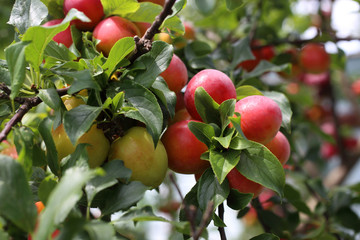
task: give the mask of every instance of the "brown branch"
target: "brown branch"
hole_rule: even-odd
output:
[[[142,38],[135,36],[134,39],[136,43],[136,48],[135,53],[129,58],[130,62],[134,62],[137,58],[146,53],[150,51],[152,47],[152,40],[155,35],[156,34],[160,32],[160,28],[166,17],[172,14],[173,13],[172,8],[176,1],[177,0],[167,0],[164,5],[163,9],[161,12],[155,19],[151,26],[152,27],[149,27],[145,33]]]
[[[206,227],[210,220],[214,209],[214,203],[213,201],[209,201],[207,205],[206,209],[202,217],[201,223],[200,224],[198,228],[193,237],[194,240],[197,239],[199,239],[202,233]]]
[[[219,205],[218,210],[219,216],[222,221],[223,221],[224,217],[224,207],[223,203]],[[218,230],[219,231],[221,240],[226,240],[227,238],[225,232],[224,227],[219,227]]]
[[[40,104],[43,101],[38,97],[31,97],[27,98],[19,98],[22,99],[23,103],[19,108],[12,118],[5,124],[4,128],[0,133],[0,142],[6,140],[7,136],[10,132],[12,128],[13,127],[22,120],[23,116],[28,112],[34,107]],[[68,88],[64,88],[62,89],[58,89],[57,91],[60,97],[66,94],[67,94]],[[9,95],[11,92],[10,90]]]

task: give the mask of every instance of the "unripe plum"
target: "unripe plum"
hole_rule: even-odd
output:
[[[63,44],[68,48],[72,45],[73,42],[71,33],[70,26],[69,27],[64,30],[65,31],[60,32],[53,37],[53,39],[55,42]],[[56,25],[61,23],[63,19],[54,19],[42,25],[46,27]]]
[[[63,124],[61,124],[54,130],[52,130],[52,134],[53,138],[58,154],[58,159],[59,161],[63,158],[75,151],[76,147],[79,143],[87,143],[90,145],[86,147],[88,154],[88,162],[90,167],[93,168],[100,166],[106,159],[110,146],[110,144],[108,140],[105,136],[102,130],[98,128],[95,124],[90,128],[90,130],[83,134],[78,140],[75,146],[72,144],[65,131]]]
[[[136,35],[140,36],[140,32],[134,23],[124,18],[117,16],[113,16],[103,20],[97,24],[93,32],[93,38],[100,40],[96,47],[98,51],[102,52],[107,57],[109,53],[114,44],[119,40],[125,37],[133,37]]]
[[[236,99],[236,90],[234,85],[231,79],[224,73],[218,70],[210,69],[206,69],[199,72],[189,81],[185,91],[184,97],[185,105],[188,111],[193,118],[197,120],[202,120],[196,109],[195,104],[195,92],[198,87],[203,87],[208,94],[212,97],[214,101],[220,104],[224,101],[230,99]]]
[[[281,110],[277,103],[271,99],[267,97],[258,95],[253,95],[244,98],[238,101],[235,105],[235,112],[240,113],[241,117],[241,128],[245,136],[250,140],[264,144],[265,144],[272,140],[275,136],[279,130],[282,122],[282,115]]]
[[[74,20],[73,22],[78,29],[83,30],[93,30],[96,25],[100,22],[104,15],[103,7],[101,1],[102,0],[64,0],[63,7],[63,8],[65,15],[70,11],[70,9],[74,8],[84,13],[91,21],[89,22],[83,22],[80,20]]]
[[[124,136],[119,138],[112,143],[109,153],[108,158],[110,160],[118,159],[124,161],[124,165],[132,171],[131,180],[142,182],[144,185],[156,188],[163,182],[168,168],[168,160],[166,151],[161,141],[159,141],[155,149],[153,139],[153,138],[144,127],[140,127],[136,126],[129,129]]]
[[[320,73],[328,70],[330,65],[330,57],[328,53],[326,51],[323,45],[316,43],[308,43],[301,49],[299,58],[300,64],[305,71],[311,73]]]
[[[177,122],[169,126],[162,138],[168,157],[169,161],[169,168],[174,171],[178,173],[187,174],[193,174],[200,173],[210,166],[210,162],[200,159],[201,155],[208,150],[207,146],[196,138],[194,134],[189,130],[188,123],[193,120],[185,120],[183,121]]]
[[[184,63],[183,62],[178,56],[174,54],[168,67],[165,71],[160,74],[160,76],[162,76],[166,82],[170,90],[176,92],[174,93],[180,92],[183,87],[185,86],[188,80],[188,76],[187,69]]]

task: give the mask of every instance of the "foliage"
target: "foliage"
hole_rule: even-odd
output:
[[[49,239],[54,230],[61,231],[56,239],[132,239],[132,234],[144,235],[127,231],[126,223],[133,222],[135,227],[142,222],[157,221],[172,225],[172,239],[210,239],[208,228],[210,223],[218,227],[222,240],[227,224],[224,218],[224,204],[238,213],[238,217],[246,222],[253,208],[258,222],[263,228],[250,239],[354,239],[359,236],[360,217],[355,208],[359,203],[360,185],[344,186],[341,180],[332,185],[323,179],[332,177],[332,163],[320,154],[323,143],[331,143],[336,149],[338,158],[347,175],[359,158],[359,148],[346,146],[346,140],[357,126],[345,121],[333,110],[340,97],[356,105],[358,98],[342,93],[345,55],[341,50],[331,56],[330,82],[310,85],[304,77],[293,74],[298,64],[286,50],[300,47],[309,42],[338,41],[331,35],[330,21],[324,12],[319,11],[322,21],[318,35],[306,41],[298,37],[312,24],[301,20],[305,17],[291,11],[294,1],[231,0],[177,1],[160,26],[160,32],[170,34],[173,44],[162,41],[158,34],[152,40],[151,50],[141,53],[138,42],[129,36],[117,41],[106,58],[97,48],[91,31],[83,32],[70,25],[73,19],[88,20],[84,13],[73,9],[64,17],[61,7],[64,1],[50,0],[15,0],[8,23],[16,30],[13,42],[5,48],[0,65],[0,122],[1,126],[0,167],[0,239],[24,239],[30,234],[33,239]],[[209,68],[217,69],[230,76],[236,88],[237,98],[218,103],[201,87],[195,91],[195,104],[203,122],[189,122],[189,130],[209,148],[200,158],[209,162],[210,166],[185,196],[181,195],[181,206],[170,211],[173,215],[169,218],[158,215],[161,206],[146,204],[144,196],[151,189],[140,182],[131,180],[131,172],[120,159],[107,162],[95,169],[89,168],[87,144],[79,144],[74,152],[59,161],[52,133],[62,123],[73,146],[95,123],[105,132],[109,141],[113,141],[133,126],[145,126],[156,146],[175,115],[177,95],[169,89],[160,74],[169,66],[173,54],[177,54],[185,62],[190,78],[201,70]],[[274,100],[279,106],[283,115],[281,129],[289,140],[292,152],[288,163],[284,168],[274,154],[262,144],[247,139],[241,129],[241,115],[235,113],[235,102],[249,95],[264,95]],[[166,9],[150,2],[102,0],[105,16],[117,15],[135,22],[153,23]],[[242,193],[231,188],[226,176],[234,168],[247,178],[267,188],[271,195],[266,201],[250,193]],[[269,59],[263,58],[250,72],[240,65],[246,61],[256,59],[255,49],[263,49],[269,46],[275,48],[276,56]],[[169,193],[168,199],[162,199],[161,187],[157,196],[162,201],[170,202],[174,200],[173,191],[179,185],[170,169],[163,185]],[[74,44],[69,48],[54,42],[53,37],[70,26]],[[175,44],[185,39],[185,22],[192,22],[196,31],[196,39],[186,39],[183,47]],[[63,101],[63,95],[81,98],[86,103],[68,110]],[[41,26],[47,19],[65,18],[60,24],[52,27]],[[331,120],[335,125],[335,134],[324,131],[320,125]],[[37,217],[35,204],[40,200],[47,206]],[[9,146],[15,146],[16,157],[5,156]],[[257,40],[261,43],[254,47],[253,40]],[[94,214],[96,208],[100,214]]]

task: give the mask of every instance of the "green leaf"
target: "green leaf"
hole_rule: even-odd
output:
[[[231,188],[230,193],[227,199],[227,205],[231,208],[235,210],[240,210],[245,209],[245,207],[249,204],[253,197],[253,194],[251,193],[241,193],[237,190],[232,189]]]
[[[11,45],[5,49],[5,55],[8,65],[9,72],[11,77],[11,91],[10,98],[13,99],[17,96],[25,80],[26,68],[26,62],[25,58],[26,46],[28,46],[29,42],[19,42],[12,45]]]
[[[113,187],[107,191],[106,197],[104,201],[104,205],[101,209],[102,215],[108,215],[116,212],[122,210],[126,210],[135,204],[142,199],[145,192],[150,187],[147,187],[140,182],[132,181],[128,184],[118,184]]]
[[[247,178],[268,188],[275,191],[282,197],[285,183],[285,174],[282,166],[278,159],[264,146],[256,142],[250,141],[252,146],[247,148],[241,152],[241,156],[237,168],[241,174]]]
[[[136,59],[133,65],[135,65],[140,62],[141,64],[145,65],[145,69],[136,72],[135,81],[140,84],[148,88],[152,86],[157,76],[161,73],[166,70],[169,65],[173,55],[173,49],[172,45],[170,45],[162,41],[155,41],[150,52],[143,55]]]
[[[215,176],[211,170],[209,169],[204,172],[201,177],[199,181],[197,193],[197,196],[199,204],[200,209],[204,211],[206,210],[208,203],[208,202],[213,201],[214,205],[214,210],[222,203],[226,200],[230,192],[230,189],[227,181],[226,181],[221,184],[220,184]]]
[[[235,130],[236,129],[233,128],[229,129],[225,136],[219,137],[214,137],[213,139],[217,141],[222,147],[226,149],[229,148],[230,145],[232,140],[233,135],[235,131]]]
[[[60,19],[64,17],[64,13],[63,6],[64,0],[41,0],[47,7],[47,8],[49,11],[49,15],[57,19]]]
[[[112,160],[104,165],[103,168],[105,172],[105,176],[98,176],[94,178],[87,183],[85,187],[85,191],[87,195],[88,202],[91,203],[96,194],[105,189],[114,185],[118,183],[117,179],[120,179],[126,182],[130,179],[131,175],[131,170],[130,170],[125,167],[123,162],[119,160]]]
[[[39,187],[38,194],[40,200],[46,207],[48,199],[52,191],[53,191],[57,184],[56,178],[54,176],[50,175],[51,176],[48,176],[41,182]]]
[[[277,65],[272,64],[272,63],[265,60],[261,60],[259,64],[255,67],[255,69],[250,72],[248,72],[244,71],[243,78],[246,79],[252,78],[260,76],[265,73],[268,72],[272,71],[273,72],[278,72],[285,71],[290,66],[289,64]]]
[[[170,221],[163,217],[155,215],[151,206],[143,206],[145,207],[137,208],[133,208],[128,211],[122,215],[117,219],[113,221],[116,228],[117,225],[121,226],[124,222],[132,221],[136,223],[139,222],[150,221],[154,221],[165,222],[170,224],[173,225],[178,232],[185,234],[189,234],[189,222],[186,222]]]
[[[8,64],[5,60],[1,59],[0,60],[0,82],[4,82],[7,85],[11,85],[11,76],[8,68]]]
[[[55,229],[55,226],[64,221],[74,206],[79,201],[83,194],[82,189],[85,184],[92,178],[95,176],[95,171],[82,168],[75,167],[67,170],[55,188],[49,196],[46,208],[42,212],[39,217],[39,223],[37,231],[35,232],[34,239],[47,239]]]
[[[205,123],[214,123],[218,125],[219,126],[221,126],[221,121],[219,111],[219,107],[220,105],[213,100],[203,87],[198,87],[195,92],[195,106],[200,116]]]
[[[18,162],[11,158],[7,156],[0,154],[0,211],[1,215],[8,219],[18,227],[23,230],[27,232],[32,232],[35,227],[36,218],[37,214],[36,208],[33,201],[33,197],[23,168]]]
[[[146,124],[147,128],[149,132],[153,137],[154,145],[156,146],[160,138],[162,132],[163,120],[163,115],[160,107],[154,94],[152,93],[146,88],[137,83],[130,80],[124,80],[121,84],[120,90],[125,91],[125,99],[134,107],[139,111],[135,111],[126,113],[126,116],[131,118],[136,119]]]
[[[229,117],[231,117],[234,115],[236,100],[234,99],[228,99],[221,103],[219,107],[220,118],[221,120],[222,131],[226,130],[225,129],[230,123]]]
[[[354,230],[355,232],[358,231],[358,227],[360,223],[360,219],[357,213],[349,207],[345,207],[339,210],[338,210],[334,216],[336,221],[344,227],[350,229]]]
[[[25,171],[28,178],[30,178],[32,171],[32,166],[33,158],[37,158],[41,156],[36,156],[34,153],[34,140],[35,136],[33,131],[29,128],[24,126],[19,128],[15,128],[13,133],[14,135],[14,142],[16,146],[16,150],[18,154],[18,158],[17,159],[22,165]]]
[[[77,59],[77,56],[68,49],[65,45],[56,43],[55,41],[50,41],[48,45],[46,47],[44,51],[44,55],[47,56],[49,56],[56,59],[56,60],[67,61],[72,61]]]
[[[91,221],[86,223],[84,226],[85,231],[88,233],[90,238],[88,239],[115,239],[115,231],[114,227],[110,224],[109,223],[97,220],[93,220]]]
[[[237,165],[240,160],[240,156],[241,152],[240,150],[236,150],[230,149],[222,151],[212,150],[211,148],[210,153],[210,160],[211,166],[219,182],[222,183],[225,179],[228,173]]]
[[[59,75],[65,76],[72,80],[72,81],[67,83],[71,84],[71,85],[68,91],[68,94],[73,94],[83,89],[89,88],[90,89],[100,90],[100,86],[99,85],[94,79],[91,75],[90,71],[87,68],[86,70],[80,71],[61,72]]]
[[[178,16],[174,16],[166,18],[161,27],[162,28],[168,29],[177,33],[181,35],[183,35],[185,31],[185,30],[184,26],[182,22]]]
[[[217,1],[215,0],[195,0],[195,3],[197,8],[202,14],[207,15],[211,13],[212,13],[216,6]]]
[[[16,0],[13,6],[8,24],[15,26],[21,34],[24,34],[26,30],[30,27],[40,25],[42,21],[46,18],[48,14],[48,10],[46,6],[39,0]]]
[[[46,148],[46,157],[49,167],[54,174],[58,176],[62,173],[60,173],[60,168],[59,164],[57,151],[52,136],[51,132],[52,126],[52,121],[48,118],[46,118],[40,123],[39,128],[39,132],[41,136],[44,141]]]
[[[116,42],[114,46],[112,47],[108,57],[106,61],[102,67],[105,71],[107,78],[109,78],[114,71],[118,68],[124,58],[132,52],[135,48],[135,42],[133,38],[131,37],[125,37]]]
[[[156,16],[159,15],[163,8],[160,5],[152,3],[153,2],[141,2],[139,7],[136,12],[134,12],[125,16],[126,18],[133,22],[145,22],[152,23],[155,19]]]
[[[140,5],[136,0],[101,0],[101,1],[104,11],[106,17],[113,15],[125,16],[127,14],[135,12],[139,9]]]
[[[263,93],[256,88],[250,85],[244,85],[237,88],[236,89],[237,96],[237,100],[239,100],[248,96],[255,95],[263,95]]]
[[[281,239],[277,236],[273,234],[269,233],[265,233],[261,234],[257,236],[251,238],[250,240],[277,240]]]
[[[79,143],[81,144],[77,144],[74,152],[67,156],[62,160],[61,161],[61,168],[62,172],[64,172],[68,169],[76,166],[78,167],[89,168],[88,160],[89,158],[86,148],[89,145],[85,143]]]
[[[188,124],[189,129],[196,137],[199,140],[205,144],[209,147],[210,147],[212,142],[212,138],[215,137],[215,132],[214,128],[210,125],[205,123],[200,122],[190,121]]]
[[[56,89],[52,88],[47,88],[49,89],[40,89],[39,92],[38,97],[46,104],[51,108],[55,110],[59,110],[60,109],[62,105],[62,101],[57,92]]]
[[[251,142],[248,140],[242,137],[238,136],[237,136],[233,138],[230,144],[229,148],[236,150],[243,150],[252,146]]]
[[[88,131],[102,110],[102,108],[100,107],[95,107],[87,105],[79,105],[78,107],[74,108],[69,111],[65,112],[64,117],[64,128],[69,138],[73,145],[75,145],[78,139],[79,138],[87,131]]]
[[[264,94],[265,96],[270,98],[276,102],[279,106],[281,110],[282,114],[282,124],[281,126],[285,128],[288,133],[291,133],[291,124],[292,112],[289,100],[287,98],[283,93],[271,91],[272,92],[264,92]]]
[[[170,118],[173,118],[175,114],[176,99],[176,95],[173,91],[169,90],[168,86],[163,78],[157,77],[151,88],[151,90],[160,100],[163,103],[167,110],[169,114]]]
[[[234,69],[242,62],[247,60],[251,60],[255,59],[255,57],[252,53],[250,46],[250,41],[248,37],[246,37],[239,40],[232,45],[233,54],[232,59],[232,61],[229,67],[229,69]]]
[[[35,71],[39,71],[39,67],[43,60],[43,56],[45,49],[47,45],[53,38],[56,34],[65,30],[69,26],[69,22],[75,18],[78,18],[85,22],[90,20],[82,13],[75,9],[71,9],[68,14],[62,22],[61,24],[51,26],[47,27],[37,26],[29,28],[24,35],[22,39],[23,43],[28,41],[31,42],[26,48],[25,52],[26,56],[26,60],[31,64]]]
[[[145,207],[131,209],[124,214],[116,220],[115,219],[115,224],[120,222],[127,221],[139,222],[146,221],[155,221],[168,222],[170,221],[165,218],[161,217],[155,215],[151,206],[143,206]]]
[[[304,201],[303,202],[302,197],[300,193],[290,185],[288,184],[286,184],[284,190],[284,195],[287,200],[298,210],[308,215],[312,215],[311,211]]]
[[[241,117],[239,113],[235,112],[236,117],[229,117],[229,119],[232,124],[235,128],[238,133],[240,133],[241,137],[242,138],[246,140],[247,140],[247,139],[243,132],[241,128]]]

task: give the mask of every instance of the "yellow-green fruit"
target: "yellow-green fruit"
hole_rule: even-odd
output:
[[[76,144],[82,143],[86,143],[91,144],[86,147],[88,154],[89,159],[88,160],[89,166],[92,168],[98,167],[106,160],[108,152],[110,148],[110,144],[108,140],[105,136],[102,130],[97,128],[94,124],[90,129],[90,130],[83,134],[78,140]],[[54,130],[52,130],[52,134],[58,154],[59,162],[63,158],[75,151],[76,146],[73,145],[65,132],[63,124],[62,123],[59,127]]]
[[[118,159],[124,161],[124,165],[128,168],[132,170],[131,180],[139,181],[148,186],[155,188],[159,186],[164,180],[168,167],[167,153],[161,141],[158,142],[156,149],[154,147],[153,140],[150,134],[147,132],[146,128],[140,127],[134,127],[129,129],[124,136],[114,141],[111,145],[108,158],[111,160]]]
[[[66,96],[62,97],[63,102],[65,106],[68,111],[80,105],[85,104],[84,100],[80,97],[70,96]]]

